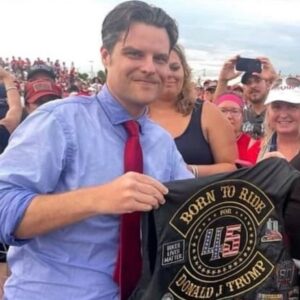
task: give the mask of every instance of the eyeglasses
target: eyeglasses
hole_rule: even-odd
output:
[[[239,109],[230,108],[220,108],[221,112],[225,114],[229,114],[236,117],[240,115],[243,112]]]

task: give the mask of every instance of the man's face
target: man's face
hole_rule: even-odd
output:
[[[256,76],[251,76],[243,86],[244,90],[244,98],[252,104],[264,103],[265,100],[268,94],[269,89],[269,85],[265,80],[260,78]]]
[[[116,44],[110,54],[106,48],[101,49],[102,60],[104,65],[107,70],[107,85],[110,91],[113,95],[132,115],[136,115],[140,114],[144,107],[157,99],[162,91],[164,82],[166,78],[168,69],[168,61],[170,46],[168,35],[165,29],[156,27],[142,23],[133,23],[130,28],[126,37],[124,32],[120,39]]]

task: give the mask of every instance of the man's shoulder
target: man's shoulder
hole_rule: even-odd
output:
[[[145,124],[145,133],[149,136],[154,138],[158,141],[160,139],[162,139],[166,141],[173,141],[174,143],[174,140],[170,133],[165,129],[155,122],[148,118],[147,117]]]
[[[157,123],[151,119],[147,117],[145,123],[147,130],[151,130],[156,131],[159,133],[166,135],[171,136],[170,133]]]

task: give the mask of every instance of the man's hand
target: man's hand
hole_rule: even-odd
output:
[[[146,212],[156,208],[165,203],[164,195],[168,194],[168,189],[157,180],[149,176],[142,174],[133,172],[129,172],[112,181],[96,186],[83,188],[72,191],[59,194],[41,195],[34,197],[27,209],[23,218],[15,232],[15,236],[22,239],[31,238],[75,223],[88,218],[106,214],[115,215],[134,212],[137,211]]]
[[[278,79],[278,75],[275,69],[270,60],[266,57],[257,57],[258,61],[259,59],[262,65],[262,72],[260,73],[252,73],[255,75],[267,81],[271,84],[276,80]]]
[[[156,209],[161,205],[165,203],[164,195],[168,194],[168,190],[165,186],[155,179],[149,176],[143,174],[132,172],[128,172],[109,183],[105,185],[103,196],[99,195],[95,201],[98,201],[102,198],[99,208],[102,214],[105,213],[120,214],[138,211],[149,211],[153,209]],[[106,198],[103,198],[104,194]]]
[[[219,81],[228,83],[227,82],[229,81],[236,78],[241,75],[241,72],[235,70],[235,67],[238,56],[235,56],[225,62],[220,72],[219,77]]]

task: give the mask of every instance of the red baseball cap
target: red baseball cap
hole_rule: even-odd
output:
[[[62,97],[62,91],[60,87],[50,80],[37,80],[33,81],[30,81],[26,83],[25,88],[25,101],[28,103],[34,103],[42,97],[45,96],[53,95],[54,96],[58,99]]]

